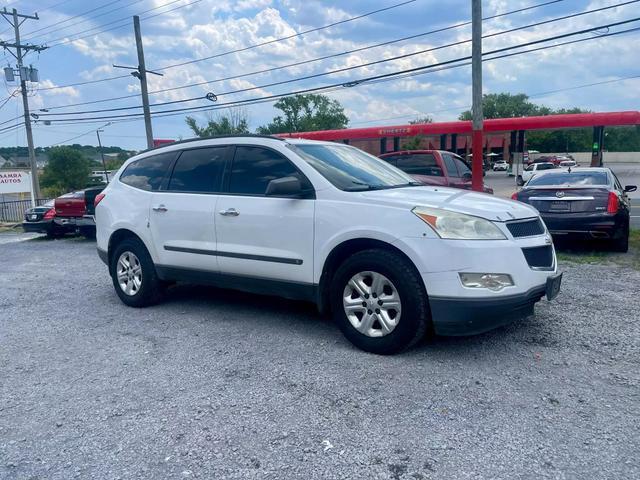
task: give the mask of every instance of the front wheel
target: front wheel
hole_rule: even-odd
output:
[[[343,333],[354,345],[363,350],[379,354],[393,354],[413,346],[425,336],[430,320],[427,296],[421,279],[413,264],[398,253],[377,249],[373,249],[356,253],[347,259],[338,269],[332,281],[331,295],[332,311],[336,322]]]
[[[158,277],[151,257],[143,243],[137,239],[130,238],[122,241],[115,248],[110,261],[110,272],[115,290],[122,302],[131,307],[146,307],[158,303],[162,298],[164,291],[164,284]]]

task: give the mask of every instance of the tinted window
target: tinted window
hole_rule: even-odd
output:
[[[466,163],[460,159],[449,154],[442,154],[449,177],[461,177],[467,173],[471,173],[470,169]]]
[[[411,155],[405,155],[398,158],[397,163],[397,167],[409,174],[414,175],[437,176],[444,176],[442,170],[438,164],[434,155],[432,154],[413,154]]]
[[[537,170],[545,170],[554,169],[555,167],[555,165],[551,164],[540,164],[539,166],[538,164]]]
[[[584,186],[599,185],[604,186],[608,185],[608,180],[606,172],[562,172],[558,173],[550,172],[539,176],[535,176],[528,182],[527,186]]]
[[[526,171],[530,171],[534,170],[535,165],[531,165],[527,166],[524,170]]]
[[[275,179],[294,175],[304,182],[305,180],[290,161],[278,153],[261,147],[248,147],[240,146],[236,148],[230,179],[229,189],[230,193],[257,195],[263,195],[269,182]]]
[[[152,156],[141,159],[130,164],[120,176],[120,181],[130,186],[145,190],[152,191],[158,190],[167,171],[175,155],[174,151],[166,153]]]
[[[216,192],[220,191],[221,180],[224,166],[226,147],[213,147],[184,151],[177,160],[169,183],[168,190],[191,192]]]
[[[337,188],[348,191],[358,191],[416,185],[411,177],[383,160],[368,154],[356,148],[348,146],[319,144],[287,145]]]

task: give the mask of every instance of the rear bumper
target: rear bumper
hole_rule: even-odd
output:
[[[34,233],[46,233],[50,231],[52,227],[52,220],[44,220],[46,221],[30,222],[26,221],[22,223],[22,227],[25,232]]]
[[[593,214],[557,214],[541,213],[541,216],[551,234],[557,237],[567,237],[565,236],[588,238],[616,238],[624,233],[625,223],[625,219],[624,215]]]
[[[465,298],[431,297],[429,299],[435,333],[444,336],[456,336],[480,334],[510,323],[533,314],[534,306],[546,293],[546,285],[541,285],[525,293],[500,297],[478,298]]]
[[[55,217],[55,222],[57,225],[73,227],[83,227],[90,226],[95,227],[95,221],[93,216],[86,215],[82,217]]]

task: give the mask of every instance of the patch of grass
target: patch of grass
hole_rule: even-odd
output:
[[[604,264],[611,263],[634,268],[640,270],[640,230],[631,230],[629,240],[629,251],[626,253],[620,253],[607,251],[605,245],[600,245],[598,250],[589,247],[573,248],[564,248],[561,246],[557,246],[557,257],[559,261],[581,264]]]

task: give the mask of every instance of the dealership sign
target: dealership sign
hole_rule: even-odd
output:
[[[31,191],[31,176],[29,172],[23,171],[6,171],[0,170],[0,194],[15,193],[27,193]]]

